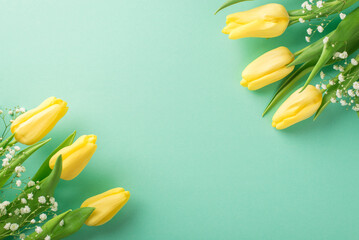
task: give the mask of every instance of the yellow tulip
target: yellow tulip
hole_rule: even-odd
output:
[[[304,91],[300,92],[302,88],[299,89],[290,96],[279,108],[273,117],[272,122],[272,126],[278,129],[284,129],[308,118],[312,116],[317,111],[320,106],[322,102],[322,92],[312,85],[308,85]]]
[[[294,70],[295,66],[286,67],[294,60],[294,56],[287,47],[279,47],[264,54],[258,58],[248,65],[242,73],[243,80],[240,82],[242,86],[246,87],[250,90],[256,90],[282,79],[288,75]]]
[[[61,178],[65,180],[71,180],[80,174],[87,164],[95,152],[97,147],[96,143],[97,137],[94,135],[84,135],[79,138],[71,145],[64,148],[59,151],[49,160],[49,166],[52,170],[54,168],[57,158],[62,154],[62,169]]]
[[[264,5],[247,11],[235,13],[227,16],[226,26],[222,32],[229,35],[229,39],[238,39],[247,37],[251,37],[270,38],[279,36],[284,33],[289,23],[289,15],[285,7],[279,4],[272,3],[270,4]]]
[[[19,142],[27,145],[31,145],[37,142],[47,135],[61,118],[65,115],[68,109],[66,102],[60,99],[54,97],[50,97],[43,102],[36,108],[29,111],[21,115],[15,119],[11,126],[11,132],[15,134],[15,139]]]
[[[98,226],[104,224],[113,218],[120,209],[126,204],[130,197],[130,193],[122,188],[115,188],[90,198],[85,201],[80,207],[91,207],[96,208],[84,224],[91,226]]]

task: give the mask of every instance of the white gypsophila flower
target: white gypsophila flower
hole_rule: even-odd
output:
[[[9,111],[8,112],[9,115],[13,115],[13,111],[11,110]]]
[[[28,194],[27,195],[28,200],[33,200],[33,193],[30,193]]]
[[[323,40],[324,45],[325,44],[328,43],[329,39],[329,37],[325,37]]]
[[[337,65],[333,65],[333,69],[335,70],[339,70],[339,66]]]
[[[47,215],[43,213],[39,216],[39,217],[41,221],[43,221],[47,219]]]
[[[355,92],[351,89],[349,90],[348,91],[348,95],[351,97],[355,97]]]
[[[313,29],[309,28],[307,30],[308,35],[311,35],[313,31]]]
[[[358,64],[358,61],[356,59],[352,58],[351,60],[351,64],[355,66],[359,65]]]
[[[2,166],[4,167],[9,166],[9,159],[5,158],[2,160]]]
[[[24,240],[26,236],[24,233],[21,233],[19,236],[20,240]]]
[[[10,230],[14,232],[14,231],[18,230],[19,226],[17,223],[12,223],[10,226]]]
[[[339,66],[339,70],[340,72],[344,72],[344,67],[343,66]]]
[[[303,8],[307,8],[305,7],[309,4],[308,1],[304,1],[306,2],[303,2],[301,6]]]
[[[343,73],[339,74],[338,78],[340,83],[344,82],[345,80],[345,78],[343,74],[341,74]]]
[[[320,0],[318,1],[317,1],[316,5],[318,8],[322,8],[323,6],[323,4],[324,2]]]
[[[23,204],[27,204],[27,200],[25,198],[21,198],[21,203]]]
[[[26,171],[26,168],[23,166],[18,166],[16,167],[15,168],[15,173],[20,174],[18,173],[22,173]]]
[[[21,186],[22,182],[21,180],[17,180],[16,182],[16,186],[19,187]]]
[[[305,21],[303,18],[299,18],[299,22],[302,23],[306,22]]]
[[[46,203],[46,198],[44,196],[40,196],[39,198],[38,196],[38,202],[42,204]]]
[[[340,102],[341,105],[344,106],[348,105],[348,103],[343,99],[341,99]]]
[[[10,154],[7,154],[4,156],[10,160],[14,157]]]
[[[9,149],[9,152],[11,156],[14,156],[15,154],[15,150],[11,149]]]
[[[33,219],[29,222],[32,224],[36,223],[36,221],[37,220]]]
[[[36,225],[35,232],[39,234],[44,230],[40,227],[38,226],[37,226]]]
[[[357,104],[351,108],[353,109],[353,110],[357,112],[359,111],[359,104]]]
[[[326,78],[325,77],[325,74],[322,70],[320,73],[321,80],[322,79]]]
[[[35,187],[38,191],[40,188],[40,186],[38,185]]]
[[[318,26],[317,29],[319,33],[322,33],[324,30],[325,29],[321,26]]]
[[[331,85],[335,85],[335,82],[333,80],[329,80],[329,84]]]
[[[35,182],[31,180],[32,181],[29,181],[27,185],[29,186],[27,187],[30,187],[35,186]]]
[[[333,97],[331,97],[330,100],[332,103],[336,103],[336,99]]]
[[[64,226],[64,220],[61,220],[59,224],[60,226]]]
[[[50,201],[51,204],[54,204],[55,202],[55,198],[54,197],[50,197],[49,201]]]
[[[345,51],[341,53],[340,52],[339,57],[342,59],[346,59],[348,57],[348,53]]]
[[[358,83],[357,81],[353,83],[353,87],[354,89],[359,90],[359,81]]]
[[[316,86],[315,87],[319,90],[321,90],[321,88],[320,84],[316,84]]]
[[[6,223],[4,226],[5,231],[6,230],[9,230],[11,225],[11,223]]]
[[[51,211],[56,212],[58,209],[58,204],[59,203],[55,202],[51,205]]]
[[[48,234],[44,239],[45,240],[51,240],[51,238]]]
[[[21,148],[18,146],[14,146],[14,150],[16,151],[20,151]]]
[[[340,17],[343,21],[345,19],[346,15],[347,14],[341,13],[340,12]]]
[[[1,203],[5,206],[5,207],[11,204],[10,203],[9,201],[5,201]]]
[[[310,37],[306,36],[305,37],[306,42],[310,42]]]
[[[19,109],[21,113],[25,113],[25,111],[26,111],[24,107],[22,107]]]
[[[326,90],[327,88],[327,87],[324,83],[321,85],[322,89]]]
[[[26,206],[22,208],[21,207],[20,212],[22,215],[27,214],[31,212],[31,210],[29,206]]]
[[[21,110],[17,108],[16,110],[15,108],[15,113],[19,113],[20,111]]]
[[[342,98],[342,91],[339,89],[337,89],[336,94],[337,98]]]

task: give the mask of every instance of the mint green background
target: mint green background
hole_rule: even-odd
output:
[[[221,32],[226,14],[250,8],[268,1],[249,2],[230,8],[214,17],[213,12],[223,1],[190,0],[172,1],[165,0],[137,1],[113,0],[71,0],[8,0],[0,2],[0,58],[1,106],[22,105],[30,109],[49,96],[57,96],[67,101],[70,109],[66,116],[51,133],[52,142],[27,163],[28,173],[34,173],[48,153],[52,149],[74,130],[80,134],[96,134],[98,138],[98,150],[87,167],[78,178],[69,182],[62,181],[56,193],[62,210],[78,207],[86,198],[114,187],[121,186],[132,192],[131,200],[112,221],[101,227],[85,227],[70,239],[106,240],[111,239],[274,239],[334,239],[357,239],[359,234],[359,171],[357,118],[354,113],[333,105],[315,122],[308,120],[281,132],[271,128],[272,112],[262,120],[261,113],[277,86],[272,86],[256,92],[250,92],[239,85],[240,73],[248,63],[266,51],[284,44],[294,52],[305,45],[304,38],[305,26],[293,26],[281,37],[273,39],[246,39],[231,41]],[[279,1],[289,8],[299,7],[299,1]]]

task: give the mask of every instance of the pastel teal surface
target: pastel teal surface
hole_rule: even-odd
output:
[[[180,239],[262,239],[320,240],[356,239],[359,234],[359,198],[358,119],[354,112],[331,105],[317,121],[308,120],[284,131],[277,131],[271,127],[272,112],[263,119],[261,114],[277,85],[252,93],[239,85],[240,73],[248,63],[266,51],[284,45],[295,51],[305,45],[304,38],[306,25],[294,26],[280,37],[273,39],[254,39],[230,40],[221,32],[227,14],[251,8],[267,1],[248,2],[229,8],[214,17],[213,13],[224,1],[189,0],[173,1],[164,0],[138,1],[112,0],[60,0],[8,0],[0,2],[0,54],[1,106],[15,106],[34,107],[50,95],[67,100],[70,108],[69,112],[50,134],[53,139],[48,148],[38,153],[26,165],[29,174],[35,172],[45,158],[46,154],[75,129],[79,134],[94,134],[98,135],[98,150],[84,171],[74,181],[62,181],[56,193],[61,209],[76,208],[88,197],[119,186],[131,192],[131,200],[112,221],[101,227],[85,227],[70,239],[106,240],[113,239],[155,240]],[[300,1],[279,1],[291,10],[300,6]]]

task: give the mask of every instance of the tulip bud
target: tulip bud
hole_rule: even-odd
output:
[[[68,109],[66,102],[60,99],[53,97],[47,99],[36,108],[29,111],[21,115],[15,119],[11,126],[11,132],[15,134],[15,139],[19,142],[28,145],[32,145],[40,140],[49,133],[56,124],[66,113]]]
[[[126,204],[130,197],[130,193],[122,188],[115,188],[90,198],[85,201],[81,206],[81,208],[86,207],[91,207],[96,208],[84,224],[91,226],[98,226],[104,224],[113,218],[120,209]]]
[[[97,147],[96,142],[97,137],[94,135],[84,135],[79,138],[71,145],[63,148],[59,151],[49,160],[49,166],[52,170],[54,166],[59,155],[62,155],[63,162],[62,167],[61,179],[67,180],[71,180],[80,174],[87,164],[96,150]]]
[[[242,73],[243,80],[240,82],[242,86],[246,87],[250,90],[256,90],[282,79],[288,75],[294,70],[295,66],[286,67],[294,60],[294,55],[290,52],[288,48],[284,47],[279,47],[264,54],[255,60],[246,67]]]
[[[279,4],[272,3],[262,6],[246,11],[233,14],[227,16],[227,26],[221,31],[225,34],[229,34],[229,39],[238,39],[247,37],[251,37],[270,38],[280,36],[286,29],[289,23],[289,15],[285,7]]]
[[[273,117],[272,122],[272,126],[278,129],[284,129],[308,118],[312,116],[319,108],[322,102],[322,92],[312,85],[308,85],[301,93],[302,88],[299,89],[290,96],[279,108]]]

